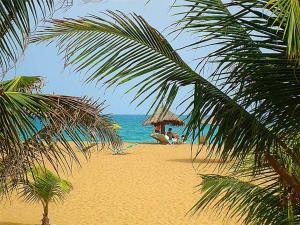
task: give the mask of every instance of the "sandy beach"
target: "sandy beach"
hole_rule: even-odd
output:
[[[200,193],[196,191],[195,186],[200,183],[200,179],[191,163],[190,145],[173,145],[139,144],[132,148],[124,155],[113,155],[108,149],[93,153],[89,161],[85,161],[82,156],[82,167],[74,169],[73,174],[65,178],[72,182],[74,189],[67,197],[64,203],[50,205],[50,211],[49,215],[51,224],[60,225],[183,225],[205,225],[238,224],[232,220],[226,222],[222,217],[218,218],[213,214],[206,212],[196,216],[186,214],[199,197]],[[25,203],[13,196],[10,200],[2,200],[0,204],[0,225],[25,225],[40,224],[42,209],[39,204],[31,204]],[[203,162],[204,154],[196,162],[195,166],[199,165],[198,173],[213,173],[214,165],[210,166]]]

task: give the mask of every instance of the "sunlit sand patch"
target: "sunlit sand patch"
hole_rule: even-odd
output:
[[[220,225],[224,223],[222,215],[227,215],[225,211],[216,216],[209,210],[198,215],[192,216],[187,213],[200,196],[195,187],[201,182],[198,173],[212,173],[219,160],[215,159],[207,166],[203,152],[195,162],[197,167],[191,165],[190,145],[170,145],[140,144],[128,150],[126,155],[114,155],[109,151],[93,152],[88,162],[82,158],[82,168],[75,168],[72,175],[66,178],[72,182],[74,189],[67,197],[63,204],[50,205],[49,213],[50,223],[58,225],[158,225]],[[37,204],[27,204],[13,197],[10,201],[2,201],[0,205],[0,221],[11,222],[4,225],[32,225],[40,223],[42,215],[42,207]],[[229,219],[225,224],[239,224]]]

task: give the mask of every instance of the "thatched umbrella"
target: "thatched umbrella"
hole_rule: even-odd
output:
[[[180,126],[184,125],[184,121],[183,121],[179,118],[175,114],[170,111],[165,112],[165,109],[162,107],[160,107],[155,113],[146,120],[145,120],[143,124],[144,126],[149,125],[155,125],[153,126],[161,125],[161,133],[164,134],[165,134],[165,125],[168,124],[175,126]]]

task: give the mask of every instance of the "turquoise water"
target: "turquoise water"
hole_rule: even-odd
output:
[[[120,135],[125,142],[147,142],[154,143],[155,141],[154,139],[150,137],[150,133],[151,134],[153,130],[153,126],[143,126],[143,122],[149,117],[145,115],[112,115],[113,119],[119,124],[120,124],[122,128],[118,130],[119,135]],[[179,135],[183,134],[184,127],[180,127],[170,126],[166,125],[166,130],[170,127],[172,127],[174,132],[178,133]],[[206,130],[205,128],[203,133],[204,135],[207,133],[208,127]]]
[[[150,137],[150,135],[153,131],[153,126],[143,126],[143,122],[150,116],[142,115],[112,115],[113,120],[121,126],[121,127],[122,128],[117,131],[118,133],[121,137],[123,141],[128,142],[140,142],[155,143],[154,139]],[[166,125],[166,132],[169,127],[170,127],[174,130],[173,131],[181,136],[183,134],[184,130],[184,126],[181,127],[173,126]],[[202,133],[202,135],[206,135],[208,131],[209,127],[205,127]],[[40,129],[42,126],[40,122],[36,121],[35,123],[37,128]],[[189,143],[191,142],[191,138],[188,138],[187,142]]]

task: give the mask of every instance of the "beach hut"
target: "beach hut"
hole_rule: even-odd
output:
[[[168,125],[178,126],[182,126],[184,125],[184,121],[177,117],[173,112],[169,111],[165,112],[165,109],[162,107],[160,107],[155,113],[146,120],[145,120],[143,124],[144,126],[149,125],[158,126],[158,124],[161,128],[161,134],[165,134],[165,125],[170,124]]]

